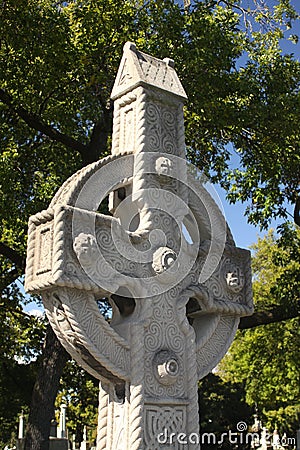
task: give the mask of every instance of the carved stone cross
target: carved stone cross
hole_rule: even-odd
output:
[[[236,247],[221,211],[205,187],[205,181],[193,166],[186,164],[183,112],[186,95],[170,59],[160,60],[138,51],[133,43],[127,43],[112,93],[115,104],[112,155],[82,169],[67,180],[57,193],[48,209],[30,218],[26,283],[26,291],[42,294],[48,317],[59,339],[75,360],[100,381],[97,449],[118,449],[123,450],[200,448],[197,382],[219,362],[232,341],[241,316],[252,314],[250,252]],[[109,298],[113,313],[110,321],[106,321],[99,310],[98,303],[103,298]],[[99,205],[104,204],[107,197],[111,215],[98,213]]]

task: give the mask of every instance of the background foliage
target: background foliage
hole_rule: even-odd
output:
[[[1,435],[6,443],[15,425],[17,413],[23,408],[27,411],[37,366],[42,367],[43,338],[45,329],[42,321],[24,314],[23,307],[26,302],[18,278],[24,274],[27,224],[30,215],[46,208],[58,187],[77,169],[109,153],[112,127],[112,106],[109,97],[121,56],[123,44],[129,40],[135,42],[139,49],[161,58],[170,57],[176,61],[176,69],[190,99],[185,109],[187,157],[215,181],[227,189],[229,201],[246,200],[249,221],[267,228],[270,218],[280,216],[287,219],[289,206],[295,207],[295,220],[299,222],[299,94],[300,66],[294,55],[282,55],[280,43],[284,37],[297,42],[297,38],[290,29],[297,15],[288,0],[271,1],[269,9],[262,0],[244,1],[195,1],[186,13],[172,0],[127,1],[107,0],[60,1],[44,0],[4,0],[1,11],[0,48],[1,61],[0,114],[0,221],[1,306],[0,317],[4,325],[1,329],[0,383],[3,394],[0,399]],[[236,348],[244,348],[244,353],[239,352],[240,364],[233,363],[232,369],[225,368],[228,379],[242,381],[246,389],[248,403],[253,404],[260,392],[262,408],[266,408],[266,416],[273,424],[279,413],[283,425],[291,426],[295,417],[293,396],[297,393],[295,385],[295,318],[288,322],[241,333],[230,355],[234,359]],[[299,238],[297,233],[286,227],[281,230],[282,240],[274,242],[274,237],[269,236],[264,244],[260,243],[256,261],[258,310],[267,313],[257,317],[261,322],[297,316],[298,284]],[[92,416],[87,404],[94,405],[94,384],[70,363],[61,386],[61,398],[69,399],[70,427],[79,435],[83,423]],[[78,431],[72,417],[76,414],[81,417]],[[270,262],[271,247],[279,259]],[[72,378],[82,387],[80,393],[72,382]],[[279,349],[286,350],[280,362]],[[251,380],[247,375],[248,363],[251,368]],[[281,391],[275,386],[284,385]]]
[[[265,426],[269,427],[272,431],[276,428],[282,433],[291,433],[295,435],[298,428],[300,413],[300,390],[299,379],[300,343],[299,317],[254,328],[247,330],[239,331],[232,346],[220,365],[220,372],[223,380],[242,383],[246,393],[246,401],[252,408],[256,405],[260,412]],[[257,308],[274,308],[274,302],[280,304],[299,303],[300,276],[299,255],[300,231],[286,226],[284,236],[278,238],[272,230],[262,239],[252,246],[254,253],[252,264],[254,275],[253,290]]]

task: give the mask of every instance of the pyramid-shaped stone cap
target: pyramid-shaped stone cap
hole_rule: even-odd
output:
[[[139,86],[152,86],[168,92],[182,99],[182,101],[186,101],[187,97],[182,85],[174,69],[174,61],[168,58],[161,60],[141,52],[137,50],[135,44],[128,41],[124,46],[123,56],[119,68],[111,95],[112,100],[115,100],[121,96]]]

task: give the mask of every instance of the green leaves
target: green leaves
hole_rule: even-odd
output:
[[[214,433],[219,436],[231,430],[236,430],[236,424],[242,420],[250,424],[252,419],[252,409],[245,403],[245,393],[240,382],[223,381],[220,377],[215,374],[209,373],[204,379],[199,382],[199,395],[200,421],[201,436],[205,433]],[[200,446],[205,450],[215,449],[220,448],[220,443],[215,445],[211,442],[207,443],[204,441]],[[227,444],[223,443],[222,448]]]
[[[22,306],[26,301],[17,284],[12,284],[2,291],[0,302],[0,319],[2,325],[0,331],[0,345],[1,349],[0,364],[0,384],[1,388],[0,405],[0,413],[1,431],[0,444],[3,448],[10,441],[12,431],[17,431],[17,418],[21,411],[27,412],[30,403],[31,395],[37,371],[36,360],[39,356],[41,351],[44,334],[44,321],[40,318],[28,315],[23,310]]]
[[[67,404],[67,426],[69,434],[74,434],[76,441],[78,444],[82,441],[84,426],[88,426],[88,440],[93,441],[96,437],[98,404],[99,382],[89,375],[82,369],[78,367],[74,361],[69,361],[66,365],[60,384],[60,390],[56,402],[56,406],[58,407],[63,403]]]
[[[296,431],[298,416],[300,411],[299,398],[299,351],[300,347],[299,318],[294,318],[286,321],[270,324],[239,332],[229,352],[221,364],[221,373],[226,380],[237,381],[242,381],[245,387],[247,402],[251,405],[257,404],[260,411],[264,416],[264,424],[272,430],[277,427],[283,432]],[[299,255],[300,247],[300,231],[285,225],[281,231],[281,237],[277,238],[274,232],[270,231],[268,235],[252,246],[254,253],[252,266],[254,275],[253,284],[254,298],[257,310],[270,311],[276,308],[280,308],[282,314],[299,309],[300,281],[299,275],[300,271]]]
[[[109,97],[121,56],[123,44],[127,41],[134,41],[139,49],[157,56],[173,58],[189,98],[185,111],[187,157],[215,181],[227,189],[230,202],[240,200],[249,203],[246,212],[251,222],[266,227],[273,216],[287,216],[286,203],[295,203],[299,194],[300,130],[299,63],[290,55],[282,55],[280,41],[297,16],[288,0],[278,0],[273,8],[255,8],[255,2],[249,1],[249,9],[243,9],[243,2],[195,1],[186,14],[173,0],[146,1],[90,0],[68,2],[45,0],[7,0],[2,4],[0,37],[1,79],[0,126],[0,223],[3,245],[19,254],[18,262],[3,250],[0,259],[2,274],[2,286],[6,286],[23,273],[28,219],[30,215],[47,207],[51,198],[62,183],[82,165],[96,160],[110,151],[112,123],[112,108]],[[293,304],[298,292],[297,237],[289,236],[285,229],[285,251],[275,252],[277,256],[271,264],[267,255],[273,244],[267,245],[268,251],[258,250],[269,264],[259,269],[261,284],[255,287],[259,305],[268,307],[269,296],[278,305]],[[40,327],[32,320],[22,316],[20,304],[24,301],[14,284],[5,294],[3,319],[16,342],[6,349],[6,358],[11,362],[11,351],[28,359],[36,351]],[[241,359],[246,374],[250,361]],[[75,413],[85,410],[85,406],[79,406]],[[251,373],[259,370],[258,362]],[[290,39],[296,42],[298,37],[291,35]],[[257,384],[251,387],[254,396]]]
[[[300,75],[299,63],[289,56],[282,56],[279,44],[286,24],[290,24],[297,17],[288,1],[279,1],[273,10],[267,7],[257,10],[250,4],[248,12],[237,2],[219,5],[215,2],[196,2],[187,15],[173,2],[127,2],[107,1],[63,2],[55,6],[50,1],[34,2],[17,4],[14,0],[7,1],[3,12],[2,45],[1,50],[4,63],[1,75],[3,86],[12,97],[29,111],[33,112],[49,125],[84,144],[89,144],[95,124],[103,120],[104,135],[111,133],[111,112],[109,106],[109,97],[125,40],[134,40],[139,48],[161,57],[168,56],[175,58],[177,69],[190,98],[186,110],[186,141],[191,150],[188,157],[215,180],[228,189],[231,184],[230,201],[249,200],[251,204],[247,211],[250,221],[266,228],[270,218],[278,214],[286,215],[285,201],[294,202],[298,191],[299,155],[299,99],[298,90]],[[25,129],[14,114],[14,126],[8,130],[13,142],[23,141],[26,147],[26,137],[40,141],[44,147],[52,145],[46,137]],[[230,163],[229,143],[239,153],[241,167],[246,168],[237,176]],[[71,158],[72,145],[63,157]],[[79,161],[77,149],[73,146],[73,156]],[[6,124],[8,111],[4,108],[3,112]],[[48,191],[55,189],[55,180],[50,180],[52,187]],[[258,28],[253,25],[253,20],[263,25]],[[97,147],[107,149],[105,142]]]
[[[246,400],[252,406],[257,405],[263,417],[264,424],[272,430],[277,426],[281,432],[295,432],[297,428],[297,413],[286,417],[282,410],[290,409],[299,414],[299,385],[298,381],[299,341],[299,333],[297,327],[297,319],[284,323],[272,324],[239,333],[222,367],[226,374],[226,379],[243,382],[246,390]]]

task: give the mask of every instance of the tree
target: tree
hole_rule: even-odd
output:
[[[247,403],[252,406],[256,404],[263,416],[265,424],[272,429],[277,428],[282,432],[297,432],[300,412],[299,370],[299,353],[300,345],[299,318],[293,318],[288,320],[238,332],[234,342],[220,367],[220,373],[224,379],[244,383]],[[273,303],[285,305],[291,303],[299,306],[300,282],[299,271],[300,231],[286,226],[284,232],[284,237],[278,238],[272,230],[254,246],[253,267],[255,279],[253,284],[256,306],[265,310],[274,307]]]
[[[44,0],[7,0],[2,4],[0,40],[2,64],[0,75],[1,166],[1,193],[0,208],[2,237],[0,247],[2,271],[1,286],[5,288],[24,273],[27,222],[30,215],[45,208],[61,183],[81,166],[96,160],[109,152],[112,122],[112,107],[109,97],[121,55],[123,43],[128,40],[134,41],[140,49],[160,57],[173,57],[189,98],[186,113],[187,156],[216,181],[220,180],[229,191],[230,199],[252,200],[249,217],[265,226],[269,218],[278,213],[285,215],[284,200],[294,202],[296,220],[298,202],[297,183],[299,143],[299,63],[290,56],[281,55],[279,44],[285,27],[297,16],[287,0],[278,0],[274,10],[260,7],[245,11],[239,1],[196,1],[186,14],[172,0],[139,2],[108,0],[85,0],[81,2],[68,2]],[[58,368],[62,368],[66,355],[57,343],[56,354],[55,379],[59,378]],[[234,171],[230,170],[230,142],[241,159],[241,164]],[[50,367],[42,366],[41,379],[45,378]],[[12,292],[8,300],[13,304],[17,296]],[[256,317],[256,324],[266,321],[264,317]],[[51,329],[48,330],[46,342],[51,342]],[[36,439],[31,448],[42,448]],[[50,423],[51,407],[44,408],[48,413]],[[44,429],[44,440],[48,432]]]
[[[56,398],[63,369],[69,357],[69,356],[57,339],[50,325],[48,325],[38,374],[35,383],[32,393],[28,422],[25,439],[25,448],[46,450],[49,446],[50,425],[51,420],[54,416],[54,403]]]
[[[0,404],[0,413],[1,431],[0,444],[2,448],[10,441],[12,429],[17,428],[17,419],[22,410],[27,414],[32,390],[37,373],[37,364],[36,359],[39,354],[39,349],[44,337],[44,324],[41,318],[30,316],[24,312],[18,303],[21,299],[21,295],[14,285],[6,288],[2,293],[1,300],[0,318],[2,326],[0,332],[1,357],[0,358],[0,383],[1,387]]]
[[[82,442],[83,438],[84,426],[90,427],[94,425],[93,429],[88,429],[88,438],[91,442],[96,439],[96,435],[98,412],[98,400],[99,390],[97,380],[78,367],[74,361],[68,361],[62,376],[59,389],[59,395],[57,396],[56,403],[59,407],[61,403],[67,404],[67,427],[70,435],[75,435],[75,442],[79,444]]]
[[[246,423],[251,423],[252,417],[252,409],[245,403],[245,393],[242,383],[238,382],[233,383],[230,381],[224,382],[218,375],[210,373],[199,383],[199,397],[200,417],[201,445],[201,450],[224,449],[228,449],[233,448],[229,438],[229,430],[234,433],[237,432],[237,424],[242,421]],[[211,432],[215,437],[215,441],[209,440],[208,437]],[[239,445],[240,449],[244,448],[240,443]]]

